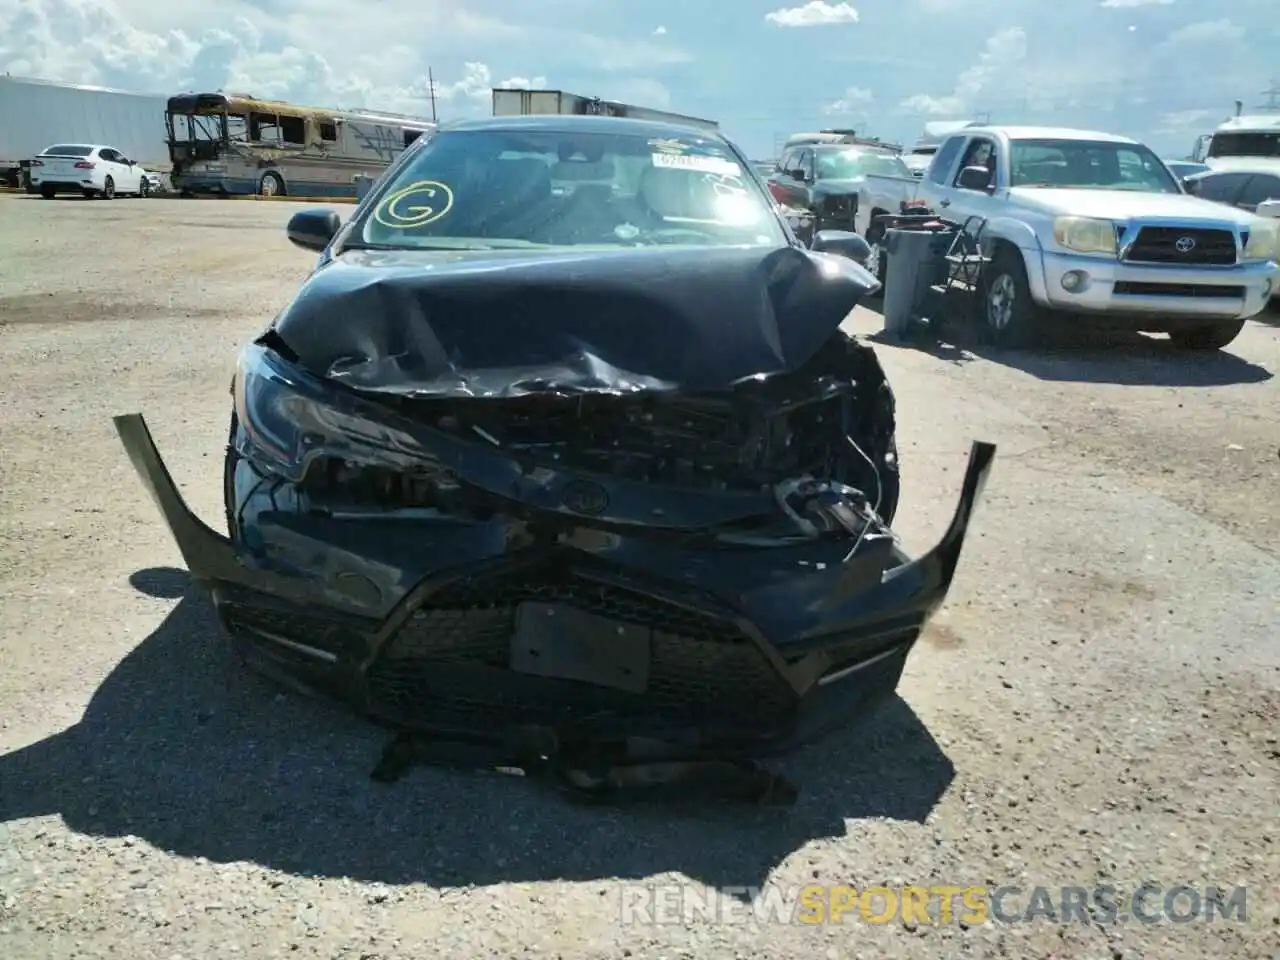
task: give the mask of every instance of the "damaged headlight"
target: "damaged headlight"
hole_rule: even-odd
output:
[[[1100,219],[1072,216],[1062,216],[1054,221],[1054,239],[1058,245],[1072,252],[1115,255],[1117,251],[1117,236],[1114,221]]]
[[[362,402],[335,392],[325,381],[297,368],[273,350],[257,343],[247,346],[240,355],[233,385],[235,413],[242,430],[241,453],[267,472],[295,483],[300,482],[317,459],[376,461],[390,466],[413,455],[417,442],[372,414],[362,415]]]
[[[291,367],[282,357],[258,344],[249,344],[240,354],[233,383],[234,409],[248,449],[243,452],[265,470],[296,482],[305,472],[310,458],[315,455],[318,437],[313,430],[317,416],[318,386],[307,382],[310,378]]]
[[[1243,260],[1280,260],[1280,222],[1267,219],[1257,218],[1249,228],[1248,238],[1243,251]]]

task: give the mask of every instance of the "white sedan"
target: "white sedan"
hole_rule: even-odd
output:
[[[60,193],[75,192],[91,198],[113,199],[116,195],[128,194],[147,197],[155,185],[155,177],[113,147],[102,145],[74,144],[57,144],[47,148],[30,162],[30,188],[48,200]]]

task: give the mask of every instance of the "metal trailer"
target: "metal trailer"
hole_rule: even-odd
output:
[[[89,86],[66,84],[36,79],[0,76],[0,182],[13,187],[24,186],[30,159],[54,143],[106,144],[115,147],[150,171],[167,174],[169,165],[164,119],[166,96]]]
[[[687,115],[555,90],[534,90],[503,88],[492,88],[493,116],[553,115],[561,114],[576,115],[601,115],[663,121],[718,132],[720,127],[717,122]]]

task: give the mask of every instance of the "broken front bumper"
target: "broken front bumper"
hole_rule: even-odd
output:
[[[288,682],[335,697],[395,727],[477,739],[501,739],[516,729],[549,729],[560,742],[611,743],[640,738],[677,746],[684,756],[764,756],[815,738],[891,694],[924,624],[944,599],[954,576],[969,521],[993,461],[994,445],[974,443],[955,515],[937,547],[913,561],[888,536],[869,538],[847,557],[819,553],[814,545],[740,550],[699,550],[667,541],[582,527],[545,542],[523,538],[513,526],[422,525],[376,520],[259,513],[254,543],[235,543],[206,526],[189,510],[163,462],[141,414],[115,417],[116,428],[133,464],[166,520],[193,577],[209,589],[222,621],[254,664]]]

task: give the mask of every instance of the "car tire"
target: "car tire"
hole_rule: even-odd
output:
[[[107,176],[104,182],[104,186],[100,195],[103,200],[111,200],[115,198],[116,194],[115,182],[111,176]]]
[[[150,193],[150,184],[146,179],[140,180],[138,195],[140,199],[145,199],[149,197]]]
[[[48,187],[40,187],[40,194],[43,199],[50,200],[55,198],[56,194],[56,190]]]
[[[287,195],[284,182],[282,178],[278,173],[272,172],[267,172],[261,178],[258,192],[260,196],[265,196],[270,197]]]
[[[1215,351],[1226,347],[1238,336],[1245,324],[1244,319],[1171,331],[1170,338],[1174,345],[1183,349],[1195,351]]]
[[[995,346],[1015,348],[1031,345],[1038,333],[1037,326],[1042,311],[1032,298],[1025,267],[1020,253],[1006,249],[999,250],[984,270],[985,276],[982,285],[982,331],[985,340]]]

